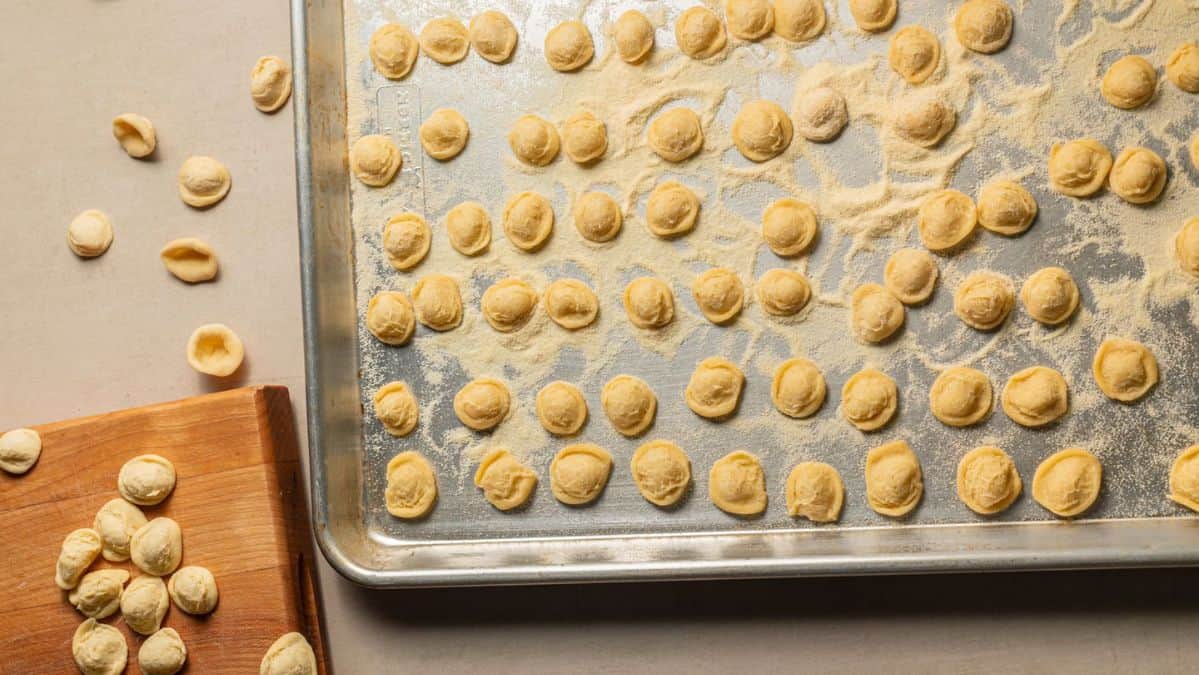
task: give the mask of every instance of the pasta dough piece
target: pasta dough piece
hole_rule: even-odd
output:
[[[446,216],[445,227],[451,245],[460,253],[467,256],[479,255],[489,247],[491,242],[491,221],[484,207],[476,202],[463,202],[450,209]]]
[[[385,504],[388,512],[395,517],[408,520],[423,518],[429,513],[437,499],[438,487],[435,472],[427,459],[417,452],[408,451],[397,454],[389,461],[386,470]]]
[[[792,316],[802,310],[810,300],[811,294],[810,284],[802,274],[791,270],[775,268],[764,273],[757,283],[757,298],[764,311],[775,316]]]
[[[494,428],[507,418],[510,411],[511,398],[507,385],[493,378],[479,378],[468,383],[454,396],[453,405],[455,413],[461,422],[469,428],[479,431],[486,431]]]
[[[68,593],[68,602],[85,616],[99,620],[109,617],[119,609],[121,595],[130,576],[128,571],[121,569],[104,569],[87,573],[81,579],[79,584]]]
[[[244,345],[238,336],[228,327],[222,324],[207,324],[197,328],[190,337],[187,346],[187,359],[190,366],[198,372],[216,377],[226,377],[237,371],[244,359]]]
[[[898,389],[894,380],[878,370],[867,368],[856,373],[847,380],[842,390],[842,414],[853,426],[863,431],[874,431],[886,425],[894,416],[898,406]]]
[[[1175,252],[1182,270],[1194,276],[1199,277],[1199,217],[1188,219],[1179,231],[1175,238]]]
[[[743,156],[755,162],[762,162],[773,158],[785,151],[792,141],[793,133],[792,122],[782,107],[772,101],[754,100],[745,104],[735,117],[731,129],[732,137],[736,146]]]
[[[160,577],[149,575],[140,575],[132,580],[121,595],[120,606],[123,620],[133,631],[142,635],[151,635],[159,630],[169,607],[170,601],[166,585]]]
[[[576,200],[573,211],[573,218],[576,229],[583,238],[591,242],[602,243],[614,239],[620,232],[623,222],[623,215],[615,200],[604,192],[586,192]]]
[[[150,521],[135,532],[130,543],[131,560],[141,570],[147,574],[161,577],[172,573],[178,568],[182,555],[182,534],[179,526],[174,520],[164,517],[158,517]]]
[[[1117,60],[1109,67],[1101,82],[1101,94],[1113,106],[1127,110],[1135,109],[1144,105],[1154,96],[1157,85],[1157,74],[1152,64],[1140,56],[1128,55]]]
[[[205,615],[211,613],[217,605],[219,595],[215,578],[207,568],[193,565],[181,568],[170,577],[167,586],[169,595],[176,606],[185,613],[193,615]]]
[[[584,505],[595,501],[604,490],[610,475],[613,462],[610,454],[598,446],[591,444],[578,444],[565,447],[556,454],[550,465],[551,491],[560,502],[570,505]]]
[[[292,74],[290,66],[277,56],[263,56],[257,61],[252,69],[250,79],[250,89],[252,101],[258,110],[265,113],[275,112],[285,104],[292,92]]]
[[[1092,366],[1093,375],[1101,391],[1109,398],[1124,402],[1132,402],[1139,399],[1155,386],[1159,378],[1159,372],[1156,358],[1146,346],[1138,342],[1121,338],[1107,338],[1099,347],[1095,355]]]
[[[703,6],[693,6],[682,12],[675,23],[675,35],[680,51],[694,59],[701,60],[714,56],[724,50],[727,43],[724,25],[715,13]]]
[[[524,505],[533,494],[538,482],[537,474],[521,463],[505,449],[496,449],[487,454],[482,460],[475,474],[474,481],[476,487],[482,489],[485,499],[500,511],[508,511]]]
[[[383,291],[373,296],[368,303],[365,322],[368,329],[377,339],[385,344],[397,346],[407,343],[411,338],[415,329],[415,314],[411,303],[403,293],[396,291]]]
[[[960,319],[969,326],[978,330],[987,331],[997,328],[1006,320],[1014,304],[1015,294],[1011,281],[1005,277],[989,271],[982,270],[973,272],[964,280],[957,290],[954,297],[954,310]]]
[[[897,0],[849,0],[849,9],[858,27],[867,32],[879,32],[886,31],[894,22],[897,12]]]
[[[785,361],[775,370],[772,381],[771,398],[776,408],[783,414],[793,418],[805,418],[814,415],[821,407],[826,399],[827,389],[825,378],[815,363],[805,358],[793,358]]]
[[[635,64],[644,60],[652,50],[655,42],[654,33],[654,28],[644,13],[636,10],[627,10],[616,21],[613,28],[613,36],[617,51],[621,59],[627,63]]]
[[[644,329],[657,329],[667,326],[674,318],[674,301],[673,294],[669,286],[658,277],[640,277],[635,279],[626,286],[623,296],[623,303],[630,321],[634,326]]]
[[[110,247],[114,238],[112,224],[105,214],[98,210],[91,209],[82,212],[72,220],[68,227],[67,240],[69,248],[78,256],[82,258],[93,258],[104,254]]]
[[[532,317],[538,303],[538,294],[529,284],[519,279],[511,277],[496,282],[485,291],[482,297],[482,313],[490,325],[497,331],[506,333],[515,331],[527,324]]]
[[[158,631],[145,640],[139,649],[138,656],[138,663],[143,675],[174,675],[183,669],[187,658],[187,649],[177,631],[171,628],[165,628]]]
[[[552,434],[563,436],[570,436],[576,434],[587,420],[588,414],[587,403],[579,389],[574,385],[561,381],[554,381],[542,388],[536,395],[535,404],[538,417],[543,427]]]
[[[976,207],[970,197],[956,190],[946,189],[932,193],[921,205],[918,212],[918,227],[922,242],[930,250],[940,252],[953,250],[967,240],[974,232],[978,221]]]
[[[839,518],[844,500],[844,487],[839,473],[830,465],[820,462],[801,462],[794,467],[787,478],[784,492],[788,515],[795,517],[802,517],[816,523],[836,522]]]
[[[518,159],[527,164],[534,166],[546,166],[556,158],[560,148],[560,137],[554,125],[537,115],[527,114],[517,119],[508,135],[508,141],[511,149]]]
[[[567,156],[576,163],[585,165],[594,162],[604,155],[608,147],[607,133],[605,124],[592,113],[585,111],[580,111],[573,114],[563,123],[562,136],[562,142]]]
[[[461,153],[469,138],[469,126],[466,120],[458,111],[448,108],[440,108],[433,111],[430,115],[419,127],[419,137],[423,148],[429,156],[442,161],[451,159]]]
[[[784,198],[775,201],[767,207],[762,216],[762,230],[764,239],[773,252],[780,256],[787,257],[798,255],[810,247],[818,232],[818,226],[816,214],[808,204],[792,198]]]
[[[717,357],[712,357],[702,360],[693,372],[684,393],[684,399],[691,410],[702,417],[719,420],[731,415],[739,403],[745,377],[741,370],[733,363],[725,359]]]
[[[389,137],[382,135],[366,135],[356,140],[350,149],[349,158],[350,168],[359,181],[368,186],[381,187],[388,185],[402,166],[403,161],[399,149]]]
[[[545,58],[553,69],[560,72],[570,72],[580,69],[590,61],[594,54],[594,46],[591,34],[585,24],[576,20],[562,22],[548,32],[544,41]]]
[[[924,83],[936,70],[940,62],[941,51],[940,44],[936,36],[922,26],[910,25],[901,29],[892,36],[889,46],[888,62],[892,69],[910,84],[917,85]]]
[[[575,279],[561,279],[550,284],[545,291],[544,300],[547,313],[555,323],[569,330],[577,330],[592,324],[598,315],[599,301],[594,291],[583,282]]]
[[[552,233],[555,218],[552,206],[546,198],[534,192],[526,191],[513,196],[508,202],[503,213],[503,228],[507,237],[512,244],[523,251],[532,252],[544,245]]]
[[[828,87],[817,87],[797,95],[794,126],[797,132],[807,140],[815,142],[830,142],[840,135],[848,123],[849,118],[846,100],[841,93]]]
[[[733,270],[726,268],[711,268],[697,276],[692,283],[691,289],[697,305],[708,320],[719,325],[731,321],[742,309],[744,297],[744,289],[740,279]]]
[[[991,412],[993,401],[993,393],[991,383],[985,374],[978,370],[966,367],[953,367],[942,372],[933,383],[929,393],[930,408],[934,416],[943,423],[952,427],[963,427],[982,422]]]
[[[430,58],[439,63],[446,65],[455,63],[464,59],[469,50],[470,43],[466,27],[457,19],[449,17],[435,18],[424,25],[420,33],[419,42],[422,51]]]
[[[918,305],[926,302],[933,292],[939,276],[939,270],[931,256],[925,251],[909,248],[900,248],[893,253],[884,267],[884,285],[899,301],[907,305]]]
[[[1170,499],[1194,511],[1199,511],[1199,445],[1195,445],[1183,451],[1173,462],[1169,475]]]
[[[635,483],[642,496],[651,503],[661,507],[671,507],[680,501],[689,488],[692,480],[690,459],[684,451],[674,443],[663,440],[654,440],[641,445],[634,453],[631,460],[631,471]]]
[[[1068,271],[1059,267],[1046,267],[1036,272],[1027,279],[1021,290],[1021,299],[1027,311],[1035,320],[1048,326],[1058,325],[1068,320],[1077,308],[1080,300],[1079,289]]]
[[[1199,44],[1192,42],[1180,44],[1170,56],[1165,67],[1166,75],[1178,88],[1191,93],[1199,93]]]
[[[102,549],[102,540],[98,532],[92,529],[82,528],[73,531],[64,539],[56,565],[55,583],[60,589],[69,590],[77,586],[81,577],[100,554]]]
[[[981,515],[993,515],[1007,509],[1019,496],[1022,490],[1022,481],[1014,463],[1008,454],[998,447],[982,446],[972,450],[962,457],[957,468],[956,484],[958,496],[968,508]]]
[[[128,155],[134,158],[144,158],[153,153],[156,147],[156,133],[152,123],[147,117],[133,113],[123,113],[114,118],[112,122],[112,132],[114,137]]]
[[[854,335],[861,341],[870,344],[882,343],[895,334],[904,323],[906,312],[904,305],[884,287],[878,284],[868,283],[858,287],[851,298],[851,322]]]
[[[405,26],[395,23],[387,23],[378,28],[372,35],[368,44],[368,52],[376,71],[388,79],[399,80],[407,76],[416,60],[418,51],[418,41]]]
[[[217,257],[213,249],[199,238],[180,238],[167,243],[160,252],[160,258],[168,272],[182,281],[194,284],[213,280],[217,275],[219,266]]]
[[[470,19],[468,35],[471,45],[480,56],[493,63],[503,63],[509,60],[515,49],[518,39],[517,31],[509,18],[504,13],[494,10],[487,10]]]
[[[653,390],[641,379],[628,375],[617,375],[606,383],[601,392],[601,405],[612,426],[621,434],[630,437],[637,436],[644,432],[653,422],[656,414],[657,400]]]
[[[956,125],[957,113],[947,102],[933,94],[913,94],[896,101],[890,127],[899,138],[909,143],[925,148],[932,148],[940,144]]]
[[[904,517],[916,507],[923,494],[922,470],[919,460],[906,441],[898,440],[876,447],[869,451],[866,458],[865,477],[867,501],[872,509],[881,515],[898,518]]]
[[[424,218],[415,213],[405,212],[391,217],[384,226],[382,242],[384,251],[392,267],[399,271],[409,271],[421,263],[427,255],[431,245],[432,233]]]
[[[0,436],[0,469],[10,474],[19,475],[26,473],[36,464],[40,456],[42,448],[42,442],[40,436],[35,430],[22,428],[7,431]]]
[[[177,180],[180,197],[185,204],[197,208],[209,207],[224,199],[231,187],[231,177],[227,168],[216,159],[204,156],[191,156],[184,161],[179,170]]]
[[[301,633],[291,632],[280,636],[268,649],[261,662],[259,675],[314,675],[318,673],[315,655],[309,643]]]
[[[1061,144],[1054,144],[1049,152],[1048,173],[1051,188],[1064,195],[1076,197],[1090,196],[1102,188],[1112,167],[1113,159],[1107,148],[1093,139],[1080,139]]]
[[[650,147],[657,155],[668,161],[677,163],[682,162],[699,152],[704,144],[704,137],[700,119],[695,112],[687,108],[679,107],[662,111],[648,127],[647,140]]]
[[[646,224],[651,233],[661,238],[671,238],[680,236],[693,230],[697,222],[700,208],[699,199],[691,189],[675,181],[667,181],[656,186],[647,200],[646,213]]]
[[[167,458],[154,454],[143,454],[130,459],[121,467],[118,477],[118,490],[123,498],[133,504],[145,506],[157,505],[166,499],[174,489],[176,482],[176,472],[174,466]]]
[[[994,181],[983,187],[978,196],[977,215],[979,224],[987,230],[1006,236],[1015,236],[1024,232],[1030,227],[1038,212],[1038,207],[1034,198],[1027,190],[1017,183],[1009,181]]]
[[[711,502],[725,512],[733,515],[747,517],[756,516],[765,511],[768,501],[763,470],[759,460],[754,454],[741,450],[737,450],[717,460],[713,465],[709,473],[709,494]]]
[[[399,381],[392,381],[380,387],[374,395],[372,400],[375,415],[388,433],[394,436],[401,437],[408,435],[417,425],[419,418],[419,408],[415,398],[406,383]]]
[[[819,36],[824,30],[826,23],[826,14],[821,0],[775,0],[773,5],[774,21],[774,33],[785,40],[792,42],[802,42],[811,40]]]
[[[1109,175],[1110,188],[1120,197],[1131,204],[1145,204],[1156,200],[1164,189],[1167,178],[1167,168],[1161,157],[1148,148],[1138,147],[1125,148],[1116,158]]]
[[[991,54],[1002,50],[1010,41],[1013,25],[1012,10],[1003,0],[967,0],[956,12],[953,23],[957,39],[964,48],[980,53]]]
[[[1041,506],[1058,516],[1068,518],[1080,515],[1091,507],[1098,497],[1102,482],[1102,465],[1094,455],[1081,448],[1067,448],[1048,457],[1037,468],[1033,478],[1032,495]]]
[[[83,675],[119,675],[124,672],[127,664],[128,650],[124,637],[119,630],[109,625],[98,623],[95,619],[89,618],[80,624],[73,635],[71,645],[72,653],[75,663]]]
[[[770,33],[774,26],[774,11],[769,0],[725,0],[725,19],[728,26],[728,30],[733,36],[743,40],[754,41],[761,39]]]
[[[1069,406],[1068,389],[1066,381],[1058,371],[1042,366],[1034,366],[1018,372],[1011,377],[1005,386],[1001,399],[1004,411],[1013,421],[1024,426],[1033,428],[1048,425],[1066,414]]]
[[[455,328],[462,322],[462,305],[459,287],[454,279],[446,275],[434,274],[420,279],[412,290],[412,298],[417,320],[429,328],[438,331],[445,331]]]

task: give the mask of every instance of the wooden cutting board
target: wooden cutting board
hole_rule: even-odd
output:
[[[0,671],[7,673],[77,673],[69,646],[76,627],[85,618],[66,602],[66,594],[53,584],[56,559],[64,536],[75,528],[90,527],[97,509],[117,496],[116,477],[123,462],[139,454],[156,453],[173,461],[177,471],[177,489],[161,506],[144,508],[147,517],[168,516],[179,522],[183,535],[183,563],[207,566],[216,576],[220,594],[218,608],[209,617],[192,617],[171,606],[162,625],[177,629],[187,647],[189,673],[257,673],[263,653],[278,636],[294,630],[307,636],[325,673],[325,659],[315,601],[313,557],[292,413],[286,387],[248,387],[185,400],[34,427],[41,435],[44,447],[38,464],[22,477],[0,473],[0,611]],[[129,673],[138,673],[137,652],[143,639],[125,627],[119,613],[105,620],[124,632],[129,648]],[[101,559],[92,568],[123,567],[137,574],[131,563],[113,564]]]

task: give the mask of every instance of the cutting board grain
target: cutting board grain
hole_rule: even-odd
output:
[[[174,462],[178,477],[175,491],[162,505],[144,508],[147,517],[168,516],[179,522],[183,533],[183,563],[207,566],[217,579],[221,599],[215,612],[207,617],[191,617],[172,606],[163,623],[178,630],[189,650],[187,673],[257,673],[263,653],[279,635],[293,630],[305,634],[316,650],[323,674],[325,661],[315,598],[313,561],[292,412],[287,388],[266,386],[243,388],[179,401],[34,427],[42,435],[43,451],[38,464],[23,477],[0,474],[0,587],[6,596],[0,608],[0,673],[77,673],[70,651],[71,636],[84,617],[71,607],[53,581],[55,562],[63,537],[73,529],[90,526],[99,507],[117,496],[116,476],[127,459],[146,452],[162,455]],[[125,634],[130,653],[128,673],[140,673],[135,657],[143,639],[126,628],[118,614],[106,620]],[[137,574],[131,563],[114,564],[99,560],[92,568],[124,567]]]

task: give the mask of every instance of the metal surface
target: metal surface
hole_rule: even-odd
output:
[[[546,483],[531,506],[516,514],[498,515],[473,488],[467,448],[479,439],[461,436],[446,404],[467,373],[420,362],[413,350],[386,351],[361,327],[358,315],[387,264],[355,238],[352,220],[376,227],[370,208],[351,217],[351,189],[346,168],[347,108],[347,53],[342,2],[293,0],[297,149],[314,524],[318,542],[332,566],[349,579],[368,586],[463,585],[1135,566],[1199,563],[1199,525],[1163,497],[1165,469],[1189,431],[1139,418],[1135,408],[1120,406],[1084,411],[1046,433],[1019,430],[999,413],[976,432],[1010,450],[1025,480],[1025,494],[1008,513],[986,522],[967,511],[954,494],[953,472],[966,444],[957,431],[932,424],[919,404],[905,407],[895,428],[911,435],[925,466],[925,501],[913,517],[897,523],[875,515],[864,503],[860,463],[865,450],[893,434],[814,450],[803,443],[804,428],[698,424],[675,400],[694,362],[717,344],[737,350],[786,351],[786,344],[725,337],[703,326],[682,346],[676,363],[635,349],[593,373],[566,353],[554,373],[565,378],[586,370],[592,418],[584,438],[608,447],[618,459],[615,474],[601,502],[589,509],[568,509],[550,499]],[[429,67],[426,59],[404,83],[368,87],[373,115],[349,135],[381,131],[398,140],[406,160],[394,202],[383,206],[430,209],[428,194],[438,194],[429,223],[440,222],[445,202],[472,197],[487,166],[499,165],[508,111],[495,112],[480,88],[493,90],[505,81],[473,81],[461,71]],[[597,385],[618,371],[642,374],[669,402],[653,433],[680,441],[692,455],[697,486],[681,509],[660,512],[640,499],[627,473],[627,459],[640,440],[625,440],[607,428],[599,409]],[[1027,493],[1037,461],[1057,447],[1076,443],[1086,429],[1103,437],[1086,439],[1109,468],[1103,498],[1086,522],[1052,522]],[[746,521],[729,518],[706,503],[706,471],[716,457],[745,445],[761,449],[772,503],[764,518]],[[814,528],[786,517],[779,489],[790,464],[813,455],[838,467],[846,483],[848,502],[840,526]],[[382,509],[382,467],[393,453],[412,446],[436,457],[442,494],[433,517],[418,523],[399,523]],[[400,443],[386,435],[362,407],[380,382],[403,378],[437,406],[417,435]],[[413,136],[423,109],[451,105],[471,114],[471,151],[483,164],[426,162]],[[1181,402],[1152,414],[1197,417],[1199,410],[1186,377],[1165,380],[1154,398]],[[1011,262],[1013,276],[1052,262],[1060,242],[1043,227],[1029,235],[1039,253]],[[998,349],[983,365],[997,384],[1036,352]],[[573,10],[556,6],[543,17],[521,20],[523,60],[540,58],[524,29],[569,17]],[[769,408],[768,375],[754,372],[741,411]],[[932,375],[909,367],[895,374],[903,392],[926,392]],[[1087,267],[1097,275],[1114,275],[1131,262],[1101,257]],[[759,210],[765,196],[752,190],[729,201],[732,209]],[[1094,343],[1085,335],[1070,371],[1083,373]],[[509,65],[514,91],[537,86],[536,77],[521,77],[520,61]],[[1194,353],[1172,355],[1173,367],[1197,373]],[[834,393],[852,370],[834,366],[826,375]],[[1175,331],[1191,330],[1185,313],[1161,316]],[[414,28],[444,8],[430,6],[405,21]],[[1045,198],[1041,220],[1052,222],[1063,215]],[[871,139],[852,136],[837,142],[868,151]],[[603,316],[620,315],[619,306],[603,293]],[[833,275],[841,252],[833,250],[823,269]],[[537,455],[542,479],[552,447]],[[933,310],[947,311],[948,295],[943,289]],[[472,279],[482,289],[499,271]],[[967,164],[959,172],[969,181],[978,167]],[[556,195],[555,210],[568,211],[564,196]],[[490,202],[500,199],[500,188],[487,187]],[[372,273],[365,283],[354,276],[364,268]],[[831,402],[820,415],[838,415]]]

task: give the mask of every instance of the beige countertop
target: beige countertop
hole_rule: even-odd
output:
[[[290,59],[288,6],[283,0],[144,3],[131,0],[8,0],[0,43],[0,79],[7,89],[0,117],[0,428],[37,423],[198,394],[212,385],[187,367],[183,347],[193,327],[213,320],[227,323],[244,338],[248,355],[245,381],[288,385],[303,429],[303,363],[290,104],[275,116],[259,114],[248,99],[248,73],[256,58],[269,52]],[[382,592],[357,589],[323,566],[321,573],[325,623],[337,674],[379,673],[755,672],[1146,673],[1192,672],[1199,657],[1199,575],[1193,570],[849,579]],[[230,167],[234,186],[227,200],[209,211],[193,211],[178,200],[174,180],[180,162],[190,154],[212,154]],[[221,279],[216,283],[189,288],[169,277],[156,257],[163,243],[179,236],[199,236],[214,246],[222,262]],[[117,232],[112,249],[99,260],[80,261],[65,247],[65,228],[75,214],[90,207],[107,212]],[[158,127],[160,144],[154,161],[131,161],[110,137],[110,119],[125,110],[146,114]]]

